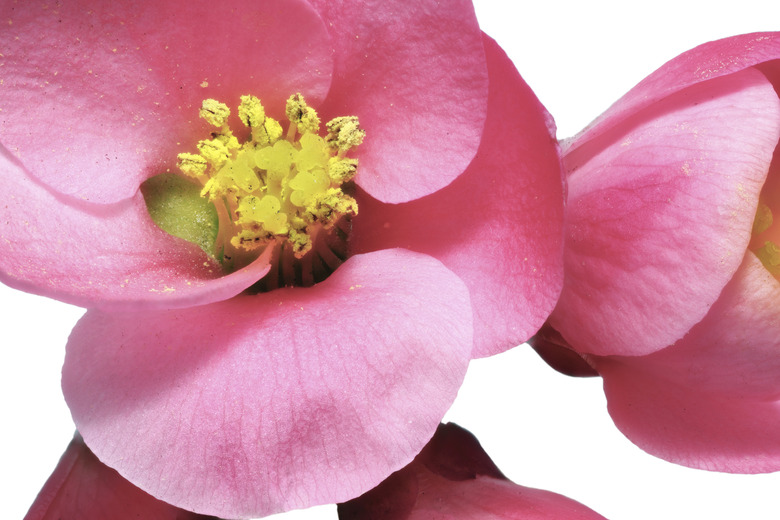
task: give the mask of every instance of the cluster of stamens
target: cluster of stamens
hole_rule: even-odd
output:
[[[289,98],[286,105],[286,114],[289,124],[286,134],[278,121],[266,115],[260,100],[253,96],[241,96],[237,114],[250,133],[249,139],[242,144],[227,125],[231,110],[224,104],[212,99],[204,100],[199,115],[217,129],[211,138],[198,143],[198,154],[184,153],[178,154],[178,166],[184,174],[195,179],[202,185],[201,196],[206,197],[215,205],[219,219],[219,229],[215,245],[215,256],[230,268],[240,267],[255,258],[267,247],[277,247],[280,251],[286,247],[297,260],[303,258],[315,247],[319,235],[329,231],[345,217],[350,218],[358,213],[356,201],[342,190],[342,185],[355,177],[358,160],[344,155],[352,148],[361,144],[365,134],[354,116],[335,118],[326,124],[327,136],[319,136],[320,120],[315,110],[306,104],[304,97],[297,93]]]

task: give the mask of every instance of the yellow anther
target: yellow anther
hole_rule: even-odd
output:
[[[272,144],[276,143],[278,139],[282,136],[283,130],[280,123],[273,118],[267,117],[264,124],[265,133],[267,134],[268,144]]]
[[[286,105],[286,115],[291,124],[296,125],[298,131],[302,134],[309,133],[315,133],[319,131],[320,124],[320,120],[315,110],[306,104],[303,96],[299,92],[289,98]]]
[[[273,236],[262,230],[244,229],[239,232],[238,234],[231,238],[231,245],[237,249],[254,250],[266,246],[269,241]]]
[[[326,124],[328,135],[326,138],[327,142],[333,147],[338,149],[343,152],[361,144],[365,136],[365,132],[359,126],[358,118],[354,116],[344,116],[335,118]]]
[[[213,99],[207,99],[203,101],[201,109],[199,111],[199,116],[215,127],[221,128],[225,126],[229,117],[230,113],[228,106]]]
[[[773,222],[773,215],[771,209],[766,204],[760,203],[759,204],[753,225],[752,232],[753,235],[757,235],[762,233],[771,227]]]
[[[208,162],[202,155],[187,153],[180,153],[178,156],[178,163],[177,165],[182,172],[186,175],[195,178],[197,178],[205,174],[208,166]]]
[[[238,114],[243,124],[252,129],[259,128],[262,126],[265,120],[265,111],[263,106],[258,98],[254,96],[245,95],[240,97],[240,104],[238,108]]]
[[[358,208],[355,199],[343,193],[342,189],[336,188],[331,188],[326,191],[321,193],[315,194],[308,206],[306,208],[306,216],[313,222],[318,222],[322,224],[326,227],[333,225],[337,219],[344,215],[356,216],[358,212]]]
[[[311,237],[304,232],[300,232],[293,229],[289,234],[288,240],[292,246],[295,256],[299,258],[305,255],[312,247]]]
[[[217,138],[209,140],[203,140],[198,143],[197,147],[203,157],[215,168],[220,168],[227,160],[229,156],[229,152],[228,148],[222,140]]]
[[[353,158],[348,158],[330,157],[328,164],[328,174],[333,181],[339,184],[347,182],[353,179],[357,170],[358,160]]]

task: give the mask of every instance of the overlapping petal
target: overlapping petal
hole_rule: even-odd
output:
[[[323,110],[327,118],[347,114],[360,114],[361,124],[372,137],[361,144],[360,157],[361,165],[356,182],[371,195],[383,202],[397,203],[412,200],[432,193],[449,184],[468,166],[479,146],[487,110],[488,81],[482,37],[470,0],[451,0],[445,4],[432,0],[424,0],[403,4],[378,0],[362,2],[357,10],[352,2],[341,0],[314,0],[331,34],[337,58],[332,88]]]
[[[360,218],[355,220],[351,246],[357,253],[394,246],[427,253],[439,259],[465,282],[470,291],[475,321],[475,357],[492,355],[523,342],[540,327],[554,306],[562,284],[562,247],[563,195],[559,161],[551,120],[504,53],[493,40],[485,37],[490,83],[488,118],[477,156],[466,171],[450,185],[436,193],[404,204],[387,205],[368,197],[360,198]]]
[[[702,319],[738,267],[748,243],[758,199],[780,132],[780,104],[773,87],[760,72],[750,69],[707,81],[677,92],[636,113],[601,135],[571,147],[563,159],[568,173],[567,225],[564,290],[550,322],[579,352],[628,355],[647,354],[674,343]]]
[[[611,414],[617,426],[640,447],[663,458],[693,467],[745,473],[775,471],[780,465],[780,368],[777,303],[780,299],[780,283],[770,275],[752,253],[748,252],[741,266],[707,316],[675,345],[648,356],[590,358],[602,376]]]
[[[151,220],[140,192],[130,199],[111,205],[64,202],[61,196],[28,176],[18,161],[0,147],[0,167],[7,196],[0,208],[0,241],[3,253],[0,257],[0,281],[14,287],[79,305],[130,309],[135,307],[158,308],[184,307],[223,300],[240,293],[269,271],[268,257],[261,257],[246,268],[226,276],[220,267],[195,245],[173,237],[159,229]]]
[[[114,470],[101,463],[89,450],[78,433],[70,444],[51,476],[26,515],[24,520],[59,520],[72,519],[93,520],[100,519],[123,520],[217,520],[213,517],[208,517],[180,509],[156,499],[137,488],[124,479]]]
[[[262,10],[251,0],[237,0],[228,6],[188,1],[138,3],[129,1],[102,3],[81,1],[52,4],[44,1],[4,2],[0,14],[9,24],[0,35],[4,81],[0,87],[0,139],[34,176],[60,193],[97,203],[115,202],[133,196],[142,180],[175,167],[175,155],[198,140],[206,123],[192,124],[200,102],[207,97],[222,96],[235,103],[240,95],[250,93],[263,96],[280,112],[284,99],[297,90],[311,95],[314,100],[326,97],[334,64],[325,27],[316,12],[303,0],[267,0]]]
[[[571,150],[613,128],[643,109],[679,91],[707,80],[731,74],[755,66],[759,66],[780,57],[780,37],[777,33],[766,32],[741,35],[705,43],[676,57],[647,77],[576,136],[563,142],[564,151]]]
[[[780,41],[777,33],[739,36],[703,45],[678,57],[647,78],[584,131],[563,145],[569,186],[564,290],[547,328],[534,344],[555,367],[580,376],[591,366],[603,377],[610,413],[623,433],[646,451],[671,461],[696,468],[745,473],[776,471],[780,467],[779,418],[780,373],[778,304],[780,300],[779,282],[753,252],[775,239],[775,227],[753,227],[759,201],[776,211],[780,128]],[[568,347],[584,356],[587,366],[556,355]]]
[[[355,500],[339,505],[339,519],[344,520],[450,520],[463,519],[486,520],[604,520],[602,516],[575,501],[552,492],[520,486],[506,479],[483,450],[474,436],[453,423],[440,425],[435,436],[409,466],[391,476],[376,488]]]
[[[106,313],[89,310],[70,338],[63,375],[63,389],[76,424],[92,450],[105,462],[148,493],[187,509],[228,517],[249,517],[350,498],[363,492],[411,460],[430,437],[460,387],[470,356],[472,342],[471,309],[467,289],[456,276],[431,257],[401,250],[388,250],[352,257],[327,280],[309,289],[282,289],[256,296],[241,296],[216,304],[175,311],[148,313]]]
[[[81,433],[98,456],[134,484],[177,506],[232,518],[254,516],[355,497],[410,461],[430,437],[455,396],[471,355],[487,356],[521,342],[539,326],[561,288],[562,195],[560,162],[552,122],[500,49],[480,32],[470,2],[366,3],[239,0],[218,6],[198,0],[135,5],[124,1],[95,6],[79,1],[51,6],[37,1],[3,6],[13,28],[0,36],[5,81],[0,83],[0,163],[9,196],[0,212],[0,279],[10,285],[90,308],[70,338],[63,376],[63,389]],[[171,170],[178,152],[191,150],[208,129],[194,118],[201,99],[216,98],[233,106],[240,94],[258,94],[271,115],[279,118],[285,97],[301,91],[325,120],[342,115],[358,115],[369,136],[360,148],[357,197],[361,209],[352,232],[352,256],[327,279],[312,287],[239,294],[268,271],[268,257],[227,276],[199,249],[161,231],[151,222],[138,187],[145,178]],[[413,239],[404,241],[392,233],[404,229]],[[417,229],[409,215],[424,222]],[[481,339],[474,343],[474,321]]]

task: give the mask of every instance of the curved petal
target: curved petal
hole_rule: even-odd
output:
[[[754,68],[699,84],[670,96],[563,157],[569,174],[567,210],[564,289],[550,322],[576,350],[586,353],[632,355],[646,354],[674,343],[705,315],[739,265],[748,243],[759,194],[780,134],[780,101],[768,80]]]
[[[146,520],[218,520],[213,517],[206,517],[180,509],[158,500],[137,488],[124,479],[114,470],[101,463],[89,450],[77,433],[51,476],[31,507],[24,520],[104,519],[121,520],[129,520],[142,518]]]
[[[432,435],[459,388],[469,360],[472,341],[470,305],[465,285],[433,258],[402,250],[390,250],[352,257],[324,282],[305,289],[281,289],[254,296],[241,296],[216,304],[172,312],[107,314],[90,310],[71,333],[63,374],[63,390],[78,427],[91,449],[105,462],[141,488],[166,501],[193,511],[227,517],[249,517],[348,499],[362,493],[411,460]]]
[[[110,203],[131,197],[144,179],[174,167],[177,153],[193,147],[208,131],[205,123],[196,121],[201,100],[216,96],[232,106],[241,94],[254,94],[269,102],[272,109],[282,112],[284,99],[299,90],[316,100],[324,98],[331,82],[332,60],[329,38],[317,13],[303,0],[267,0],[260,5],[252,0],[240,0],[220,9],[207,0],[139,3],[130,0],[98,3],[81,0],[54,5],[44,1],[34,0],[17,3],[4,1],[0,17],[10,23],[0,34],[3,83],[0,88],[0,141],[39,179],[59,192],[97,203]]]
[[[267,258],[261,257],[244,269],[224,277],[220,266],[213,262],[196,246],[165,233],[152,222],[140,191],[133,198],[111,205],[78,204],[72,199],[66,200],[27,176],[16,160],[0,146],[0,168],[6,196],[0,207],[0,281],[15,288],[87,307],[108,307],[116,309],[149,308],[170,308],[204,304],[229,298],[242,291],[260,279],[270,268]]]
[[[695,468],[738,473],[760,473],[780,470],[780,401],[753,399],[713,393],[665,376],[661,366],[644,363],[645,357],[599,358],[594,362],[604,379],[604,388],[608,401],[608,410],[617,427],[636,445],[653,455],[675,463]]]
[[[452,423],[440,426],[432,440],[409,466],[394,474],[373,490],[347,503],[339,505],[339,519],[344,520],[454,520],[458,519],[493,520],[605,520],[602,516],[566,497],[547,491],[519,486],[506,479],[483,450],[476,438],[467,431]]]
[[[780,283],[770,275],[753,253],[748,252],[740,268],[706,317],[677,344],[651,355],[633,358],[591,358],[603,377],[611,415],[617,426],[635,443],[650,453],[680,464],[712,470],[748,473],[776,471],[780,469],[780,346],[777,309],[780,302]]]
[[[447,185],[465,170],[477,151],[486,117],[488,82],[482,39],[471,1],[451,0],[444,4],[434,0],[420,0],[412,3],[375,0],[361,2],[359,10],[352,2],[341,0],[312,0],[331,33],[336,56],[333,85],[323,110],[325,117],[357,115],[368,135],[359,150],[360,166],[356,182],[371,195],[384,202],[400,203],[425,196]]]
[[[549,324],[545,324],[528,342],[542,360],[555,370],[565,375],[573,377],[594,377],[600,374],[588,363],[584,356],[573,350],[569,344],[563,339],[559,332],[552,328]]]
[[[780,399],[780,322],[778,316],[780,305],[780,283],[765,268],[752,252],[748,252],[741,266],[704,319],[693,327],[687,335],[673,346],[646,357],[644,362],[657,365],[667,379],[673,379],[702,393],[713,393],[734,398],[773,400]]]
[[[734,73],[749,67],[780,58],[780,32],[766,32],[740,35],[706,43],[687,51],[665,64],[642,81],[575,137],[565,141],[563,146],[566,152],[571,151],[619,125],[639,111],[676,92],[703,81]]]
[[[359,199],[360,216],[354,220],[351,244],[356,251],[362,252],[390,247],[403,247],[435,256],[457,274],[469,288],[474,313],[475,339],[475,357],[492,355],[522,343],[540,327],[553,308],[562,284],[563,199],[560,161],[549,116],[496,43],[485,37],[491,84],[488,117],[481,147],[476,158],[465,172],[449,186],[427,197],[400,205],[383,204],[367,196]]]

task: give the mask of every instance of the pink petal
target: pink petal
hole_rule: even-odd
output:
[[[663,368],[665,377],[675,379],[702,392],[712,392],[734,398],[749,398],[767,400],[780,399],[780,335],[778,331],[778,309],[780,305],[780,283],[764,267],[752,252],[748,252],[741,266],[704,319],[693,327],[688,334],[673,346],[648,357]]]
[[[355,250],[361,252],[391,247],[404,247],[429,254],[439,259],[465,282],[469,289],[474,313],[476,357],[492,355],[522,343],[539,328],[552,310],[562,284],[562,236],[563,202],[561,170],[551,119],[498,45],[486,36],[485,40],[491,83],[488,118],[481,147],[473,163],[453,184],[425,198],[399,205],[383,204],[367,196],[359,200],[360,215],[355,220],[351,242]]]
[[[0,13],[4,26],[0,39],[4,83],[0,88],[0,141],[39,179],[61,193],[103,204],[131,197],[144,179],[175,167],[176,153],[192,149],[209,132],[206,124],[198,120],[197,111],[203,98],[217,97],[234,107],[240,94],[256,94],[275,111],[283,111],[283,99],[300,90],[316,101],[322,99],[330,86],[332,63],[328,36],[319,16],[302,0],[271,0],[263,3],[241,0],[221,9],[207,0],[138,3],[129,0],[97,3],[83,0],[58,4],[35,0],[3,3]]]
[[[358,115],[367,133],[366,139],[359,149],[360,167],[356,182],[372,196],[384,202],[405,202],[432,193],[449,184],[468,166],[478,148],[486,115],[488,83],[482,39],[471,1],[451,0],[445,4],[432,0],[409,2],[374,0],[356,4],[340,0],[312,0],[331,33],[337,59],[332,88],[322,112],[327,118],[344,115]]]
[[[780,470],[780,402],[717,395],[667,379],[653,369],[646,371],[642,365],[643,357],[633,358],[621,358],[619,362],[604,358],[597,366],[603,376],[609,411],[617,427],[636,445],[653,455],[675,463],[695,468],[738,473],[760,473]]]
[[[547,491],[519,486],[506,479],[482,449],[475,437],[467,431],[452,423],[440,426],[434,437],[412,464],[394,474],[376,488],[358,498],[339,506],[339,519],[344,520],[447,520],[451,519],[506,520],[605,520],[602,516],[566,497]]]
[[[89,450],[78,433],[68,447],[53,473],[41,491],[25,517],[25,520],[102,520],[106,519],[117,520],[206,520],[210,518],[180,509],[158,500],[137,488],[124,479],[114,470],[102,464]]]
[[[0,207],[0,281],[18,289],[59,299],[68,303],[90,307],[133,308],[169,308],[203,304],[230,298],[250,286],[269,270],[268,259],[261,257],[249,266],[228,276],[196,246],[161,231],[151,220],[140,192],[130,199],[111,205],[82,204],[54,193],[26,175],[17,160],[0,147],[0,170],[6,195]]]
[[[564,156],[569,182],[564,289],[550,323],[580,352],[629,355],[647,354],[674,343],[705,315],[739,265],[748,242],[759,193],[780,134],[780,103],[774,90],[763,75],[752,69],[704,82],[666,98]]]
[[[642,81],[575,137],[566,141],[563,146],[566,151],[571,150],[619,125],[639,111],[650,106],[668,96],[700,82],[731,74],[761,63],[780,58],[780,32],[766,32],[740,35],[703,44],[680,55],[664,65]]]
[[[780,283],[769,274],[757,258],[748,251],[742,265],[708,315],[676,345],[647,356],[627,358],[592,358],[593,362],[604,378],[610,412],[616,424],[630,439],[648,452],[674,462],[698,468],[744,473],[780,471],[780,338],[777,333],[777,311],[780,300]]]
[[[411,460],[433,433],[437,424],[454,399],[470,358],[472,339],[470,306],[466,287],[434,258],[401,250],[390,250],[352,257],[327,280],[310,288],[281,289],[254,296],[245,295],[212,305],[168,312],[108,314],[89,310],[70,337],[63,374],[63,389],[77,426],[93,451],[130,481],[159,498],[190,510],[232,518],[259,516],[285,510],[349,499],[363,492]]]

